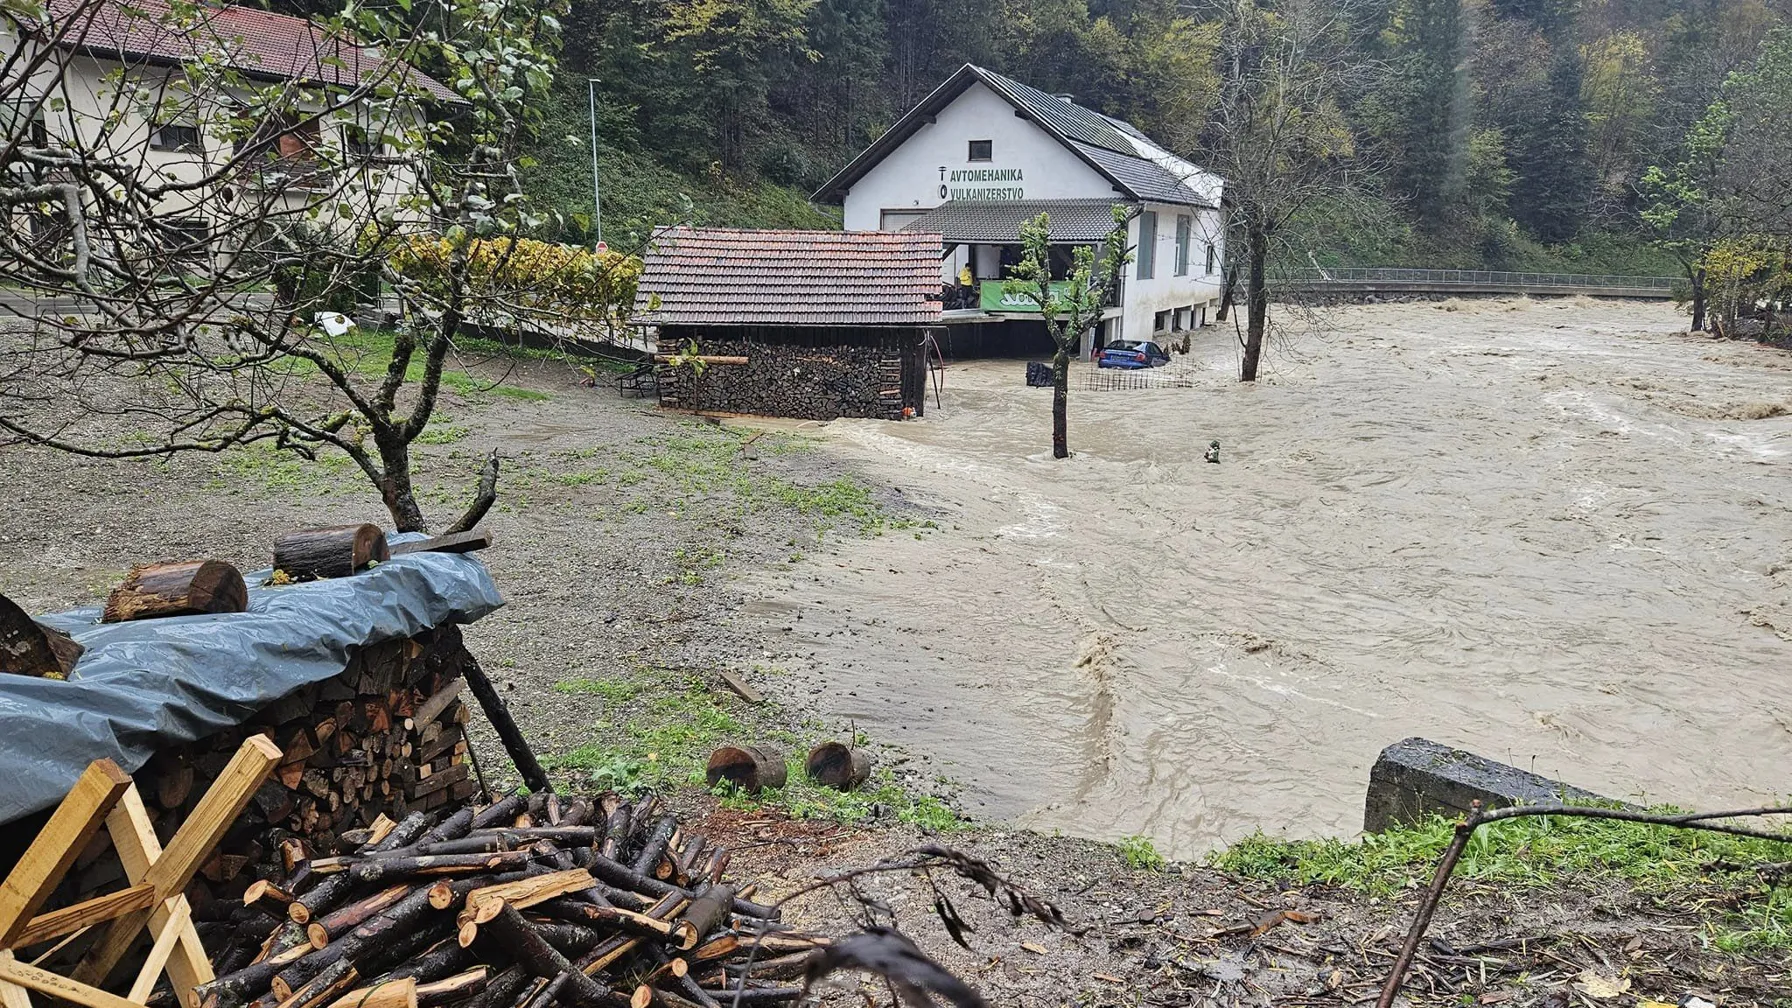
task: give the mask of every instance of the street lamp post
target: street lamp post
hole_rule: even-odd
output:
[[[601,220],[601,208],[598,167],[598,150],[595,90],[598,78],[588,78],[588,85],[593,193],[593,221],[596,243],[600,248],[603,244]]]

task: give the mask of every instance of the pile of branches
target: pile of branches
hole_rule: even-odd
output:
[[[197,989],[203,1008],[546,1008],[556,1003],[584,1008],[631,1008],[782,1004],[801,997],[804,988],[790,984],[831,939],[781,926],[776,908],[752,901],[755,886],[725,882],[730,851],[682,828],[654,797],[631,802],[612,793],[591,797],[509,796],[478,810],[468,807],[439,818],[422,811],[342,836],[355,847],[346,855],[314,859],[291,847],[284,877],[252,883],[241,902],[218,901],[201,925],[218,977]]]

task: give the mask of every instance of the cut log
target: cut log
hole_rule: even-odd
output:
[[[307,928],[308,939],[314,947],[320,949],[363,923],[376,914],[381,913],[395,905],[409,893],[410,887],[400,883],[311,921]]]
[[[680,946],[684,949],[692,949],[719,924],[726,921],[728,913],[733,909],[736,893],[733,887],[721,885],[712,885],[697,895],[678,921],[691,929],[689,942]]]
[[[355,525],[307,530],[288,534],[278,539],[274,551],[274,567],[295,581],[349,576],[367,567],[370,563],[390,559],[385,537],[377,525],[369,524]]]
[[[411,813],[382,836],[371,844],[365,853],[374,854],[390,851],[413,844],[428,831],[429,819],[427,814],[421,811]]]
[[[871,755],[864,750],[835,741],[828,741],[814,747],[809,754],[805,764],[805,770],[809,778],[817,783],[843,791],[854,790],[868,779],[872,766]]]
[[[346,958],[341,958],[325,967],[304,984],[294,989],[279,1002],[279,1008],[320,1008],[352,988],[360,977],[352,961]]]
[[[295,897],[287,908],[289,919],[301,924],[307,924],[316,916],[327,913],[345,901],[357,887],[357,883],[347,871],[326,875],[308,891]]]
[[[495,917],[503,906],[508,905],[520,910],[571,893],[590,889],[596,882],[589,872],[582,868],[544,874],[527,879],[473,890],[467,895],[461,919],[483,924]]]
[[[247,588],[241,573],[233,566],[218,559],[198,562],[161,564],[134,567],[121,586],[112,591],[105,604],[102,621],[109,623],[161,617],[243,612],[247,606]]]
[[[455,855],[371,858],[358,862],[347,873],[363,884],[429,876],[485,874],[520,870],[528,865],[536,853],[532,850]]]
[[[460,1008],[507,1008],[528,985],[533,978],[522,966],[512,965],[492,978],[483,991],[462,1004]]]
[[[284,969],[314,951],[308,943],[301,940],[282,953],[271,956],[245,968],[200,985],[194,990],[203,1008],[239,1008],[267,991],[273,978]]]
[[[724,779],[750,794],[756,794],[766,788],[777,789],[783,787],[787,779],[787,769],[781,754],[766,747],[754,746],[723,746],[713,751],[708,761],[706,777],[711,788]]]
[[[435,721],[453,700],[458,697],[465,685],[465,679],[453,679],[442,689],[418,706],[412,716],[412,730],[416,730]]]
[[[696,933],[694,925],[683,920],[673,921],[662,921],[641,913],[567,900],[554,900],[542,904],[537,910],[555,918],[672,944],[681,949],[694,948],[700,936]]]
[[[526,803],[526,796],[521,794],[513,794],[495,802],[476,813],[471,825],[473,830],[480,830],[507,824],[523,809]]]
[[[491,973],[491,967],[481,965],[467,971],[426,984],[419,985],[417,991],[419,1008],[433,1008],[477,995],[487,987]]]
[[[489,531],[475,529],[471,531],[448,534],[427,539],[398,544],[391,547],[389,552],[394,556],[425,552],[462,553],[485,549],[493,543],[493,537]]]
[[[513,908],[505,907],[485,927],[493,942],[534,975],[544,977],[571,974],[565,989],[567,995],[580,1005],[605,1005],[608,993],[590,977],[579,971],[569,961],[550,945]]]
[[[674,833],[678,828],[677,818],[667,814],[659,819],[643,845],[632,866],[634,871],[644,874],[653,873],[656,867],[665,855]]]
[[[84,649],[67,634],[32,619],[15,603],[0,594],[0,673],[14,674],[61,680],[71,673]]]
[[[417,983],[414,979],[406,977],[381,981],[352,991],[331,1003],[329,1008],[419,1008],[419,992]]]

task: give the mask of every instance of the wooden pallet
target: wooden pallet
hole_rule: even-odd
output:
[[[281,757],[281,750],[264,734],[247,738],[164,849],[133,781],[109,758],[91,763],[0,887],[0,1008],[33,1008],[31,991],[94,1008],[139,1008],[146,1003],[157,981],[165,972],[183,1008],[198,1008],[193,988],[214,978],[183,891]],[[100,828],[108,830],[130,886],[50,913],[37,913]],[[146,927],[153,941],[147,958],[123,997],[100,988]],[[96,927],[99,933],[71,975],[63,976],[38,965],[68,943]],[[19,958],[20,949],[62,939],[31,963]]]

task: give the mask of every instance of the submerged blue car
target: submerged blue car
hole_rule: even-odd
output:
[[[1135,369],[1162,366],[1169,362],[1169,354],[1155,342],[1146,341],[1118,340],[1104,347],[1097,361],[1098,368],[1112,368]]]

